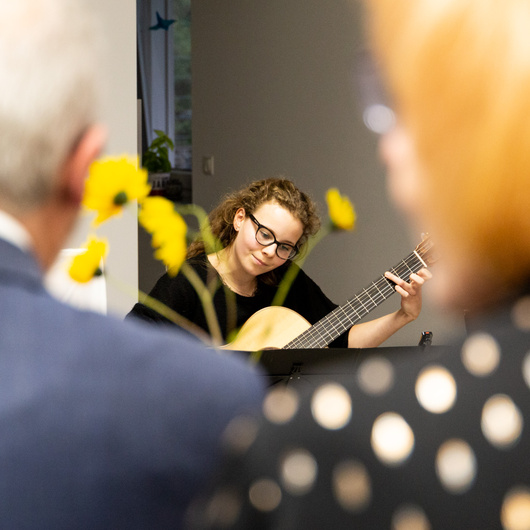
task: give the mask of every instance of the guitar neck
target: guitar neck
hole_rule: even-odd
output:
[[[290,342],[282,349],[315,348],[322,348],[328,345],[383,302],[395,292],[395,284],[383,275],[368,286],[343,305],[338,307]],[[389,270],[398,277],[408,282],[411,274],[417,272],[426,265],[416,250],[394,267]]]

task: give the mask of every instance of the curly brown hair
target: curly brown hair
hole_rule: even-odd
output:
[[[221,202],[209,215],[209,219],[211,231],[218,240],[223,248],[229,247],[238,235],[233,226],[233,222],[235,214],[239,208],[244,208],[246,215],[252,214],[263,204],[271,201],[278,204],[290,212],[295,218],[299,219],[303,226],[303,232],[298,242],[298,250],[302,250],[308,239],[320,229],[320,221],[314,201],[306,194],[298,189],[291,180],[281,177],[275,177],[256,181],[237,191],[227,194]],[[187,257],[190,258],[205,252],[205,243],[200,237],[188,247]]]

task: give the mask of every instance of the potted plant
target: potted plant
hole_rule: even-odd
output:
[[[149,172],[149,182],[152,188],[151,195],[166,195],[172,167],[169,158],[169,150],[173,151],[174,147],[174,143],[163,131],[154,129],[156,136],[143,154],[142,159],[142,166]]]
[[[174,143],[163,131],[155,129],[156,137],[145,151],[142,158],[142,165],[150,173],[166,173],[171,171],[171,164],[169,160],[169,149],[174,150]]]

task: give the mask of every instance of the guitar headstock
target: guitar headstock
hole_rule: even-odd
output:
[[[415,251],[420,257],[428,266],[432,266],[438,259],[434,252],[434,244],[430,238],[429,234],[423,234],[421,243],[416,246]]]

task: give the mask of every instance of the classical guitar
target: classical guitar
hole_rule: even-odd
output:
[[[378,306],[395,292],[395,284],[382,275],[347,302],[334,310],[313,325],[293,310],[278,306],[263,308],[250,317],[241,328],[234,341],[222,347],[224,349],[244,351],[257,351],[267,349],[321,348],[325,347]],[[432,254],[433,244],[427,236],[408,256],[388,270],[407,282],[411,274],[432,264],[434,260]]]

